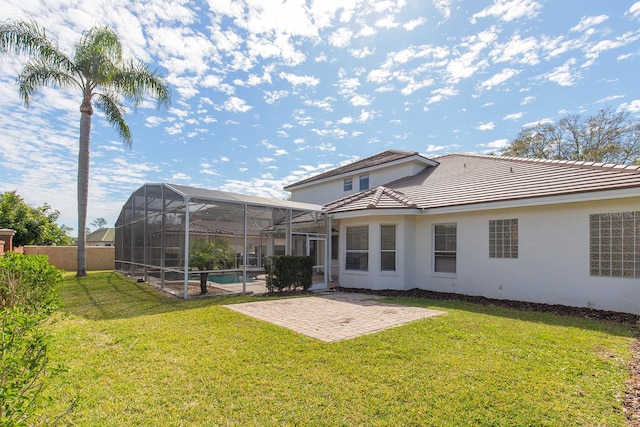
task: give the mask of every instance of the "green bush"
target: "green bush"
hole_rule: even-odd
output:
[[[266,282],[266,287],[269,292],[301,289],[306,290],[310,288],[312,284],[312,269],[314,262],[313,256],[275,256],[268,258],[265,264]]]
[[[0,337],[0,426],[27,425],[36,408],[39,401],[47,363],[47,348],[49,337],[43,326],[57,307],[57,298],[56,287],[62,280],[61,272],[49,264],[46,256],[26,256],[14,253],[9,253],[0,259],[0,325],[2,333]]]

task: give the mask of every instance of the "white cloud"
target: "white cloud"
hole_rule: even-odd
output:
[[[619,106],[618,110],[621,111],[627,111],[631,113],[640,113],[640,99],[635,99],[637,100],[634,100],[629,103],[624,103]]]
[[[578,24],[571,28],[570,31],[579,32],[584,31],[590,28],[600,24],[604,22],[610,18],[606,15],[599,15],[597,16],[583,17]]]
[[[244,113],[252,109],[252,106],[246,104],[246,101],[240,98],[232,96],[233,97],[228,98],[221,107],[223,110],[231,112],[240,112]]]
[[[520,119],[523,117],[523,113],[519,112],[518,113],[514,113],[504,116],[502,120],[504,120],[515,121]]]
[[[521,71],[515,69],[507,68],[496,74],[489,79],[486,80],[479,85],[481,89],[485,89],[490,90],[495,86],[500,85],[513,77],[517,76]]]
[[[458,95],[459,90],[455,89],[452,87],[445,87],[447,88],[442,88],[434,90],[430,94],[434,95],[427,99],[427,104],[431,104],[435,103],[440,102],[451,97]]]
[[[487,7],[481,11],[472,15],[470,22],[475,24],[478,18],[494,17],[502,21],[508,22],[522,18],[533,18],[537,16],[542,6],[540,3],[534,0],[495,0],[493,4]]]
[[[478,123],[478,126],[475,128],[482,131],[490,130],[494,129],[495,125],[495,123],[493,122],[486,122],[484,123]]]
[[[312,87],[316,86],[321,82],[318,78],[311,76],[301,76],[290,73],[282,72],[279,75],[280,78],[287,81],[295,86],[302,85],[310,86]]]
[[[627,14],[631,16],[632,18],[636,19],[640,17],[640,1],[638,1],[633,4],[626,13]]]
[[[304,101],[304,105],[309,106],[314,106],[324,110],[328,112],[332,112],[333,111],[332,104],[336,99],[332,97],[328,96],[321,100],[313,100],[305,99]]]
[[[187,181],[191,180],[191,177],[188,175],[181,172],[177,172],[179,173],[174,173],[171,177],[172,180],[175,181]]]
[[[487,147],[496,149],[500,149],[504,148],[509,145],[509,140],[507,139],[499,139],[494,141],[487,144],[486,145]]]
[[[426,19],[422,17],[418,17],[420,18],[413,19],[404,24],[403,23],[403,28],[407,31],[411,31],[418,27],[419,26],[423,25],[426,23]]]
[[[595,101],[595,103],[609,103],[614,100],[624,98],[624,95],[612,95]]]
[[[395,28],[399,26],[399,24],[395,21],[393,16],[387,16],[375,22],[375,26],[381,28],[389,29],[391,28]]]
[[[265,102],[269,104],[273,104],[289,95],[289,92],[285,90],[277,90],[275,91],[264,91],[264,97]]]
[[[329,36],[329,43],[333,46],[338,48],[342,48],[348,46],[353,36],[353,32],[346,28],[340,28]]]
[[[577,78],[579,79],[580,73],[572,71],[572,67],[576,62],[576,58],[572,58],[567,60],[563,65],[555,68],[550,72],[545,74],[544,76],[548,81],[554,82],[561,86],[570,86],[574,85]]]
[[[520,105],[525,105],[529,104],[535,100],[537,98],[534,96],[526,96],[525,99],[524,97],[520,103]]]
[[[356,107],[359,106],[367,106],[371,104],[372,100],[370,96],[366,95],[359,95],[359,94],[354,96],[349,100],[350,104]]]

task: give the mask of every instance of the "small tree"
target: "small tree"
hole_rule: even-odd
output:
[[[200,282],[201,294],[207,294],[207,283],[209,272],[206,270],[213,270],[224,269],[228,263],[233,262],[234,257],[234,253],[228,241],[223,239],[214,239],[210,241],[203,239],[197,239],[190,248],[190,265],[197,267],[200,272]]]
[[[97,218],[91,222],[91,225],[97,229],[95,230],[103,228],[107,225],[107,220],[106,220],[103,218]]]
[[[63,225],[59,226],[57,223],[60,213],[56,210],[52,210],[48,204],[35,208],[30,206],[14,191],[4,193],[0,195],[0,228],[8,228],[16,231],[13,241],[15,246],[34,245],[71,245],[72,239],[66,234],[72,229]]]

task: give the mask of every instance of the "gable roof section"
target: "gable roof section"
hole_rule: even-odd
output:
[[[421,155],[417,152],[401,150],[388,150],[377,154],[335,169],[330,170],[303,180],[290,184],[283,189],[288,191],[296,187],[334,177],[391,163],[400,162],[405,162],[415,160],[430,166],[434,166],[438,163]]]
[[[431,209],[494,202],[498,202],[629,188],[638,188],[640,193],[640,166],[632,166],[586,162],[530,159],[470,154],[454,154],[435,158],[440,164],[434,168],[428,168],[421,173],[386,184],[385,188],[410,200],[419,209]],[[370,209],[359,199],[370,196],[364,192],[351,196],[351,202],[347,198],[327,204],[324,208],[330,213],[343,212]],[[373,203],[378,209],[384,206]]]
[[[333,213],[345,211],[367,209],[387,209],[410,208],[417,208],[417,204],[408,198],[401,192],[380,186],[379,187],[367,190],[338,200],[325,205],[325,209]]]

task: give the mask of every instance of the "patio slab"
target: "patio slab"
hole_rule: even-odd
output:
[[[317,296],[263,301],[235,304],[224,306],[230,309],[258,319],[272,323],[325,342],[330,342],[348,339],[405,324],[417,320],[445,314],[445,312],[423,308],[392,304],[379,301],[380,297],[354,293],[331,292]]]

